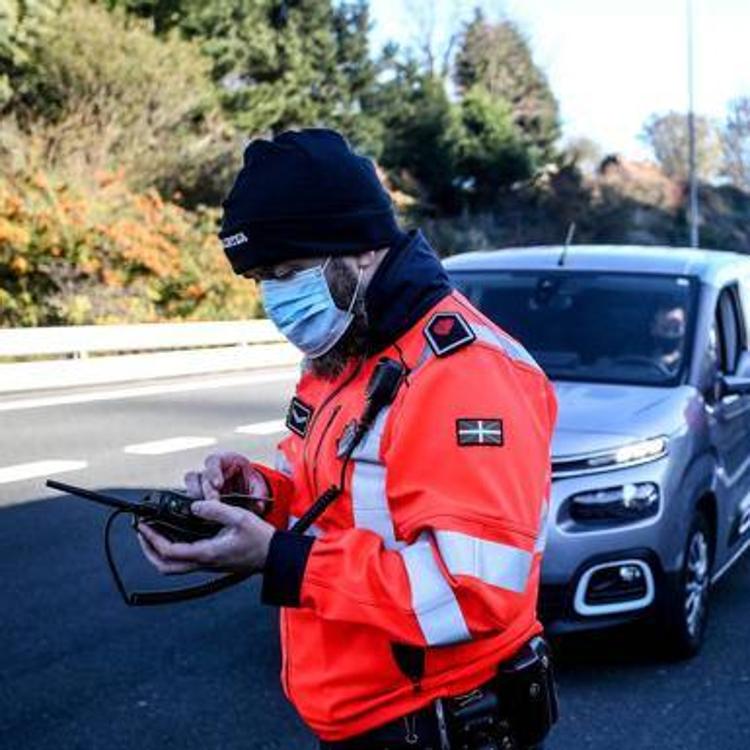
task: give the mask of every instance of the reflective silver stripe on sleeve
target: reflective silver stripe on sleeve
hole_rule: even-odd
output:
[[[324,536],[324,531],[314,524],[304,532],[304,535],[312,536],[316,537],[320,537]],[[299,517],[293,515],[289,515],[287,529],[290,530],[299,519]]]
[[[390,411],[390,406],[381,411],[371,428],[352,454],[354,465],[351,484],[352,507],[355,528],[372,530],[381,537],[387,549],[400,549],[405,543],[396,540],[395,531],[386,493],[386,467],[380,460],[380,447],[384,426]]]
[[[540,553],[544,551],[546,544],[546,540],[549,527],[549,502],[543,502],[539,528],[536,543],[534,549],[535,553],[539,552]]]
[[[524,363],[536,369],[541,369],[529,352],[519,343],[501,332],[485,325],[467,321],[468,324],[478,340],[500,349],[513,359]],[[435,356],[431,348],[426,345],[411,370],[411,376]]]
[[[275,455],[274,466],[275,470],[289,477],[291,477],[293,473],[291,465],[282,450],[278,450]]]
[[[533,560],[533,554],[522,549],[501,543],[470,536],[461,532],[436,530],[434,534],[440,554],[448,570],[455,575],[471,576],[498,587],[519,593],[524,592]]]
[[[524,363],[536,369],[541,369],[538,364],[526,349],[520,344],[501,332],[484,325],[471,322],[470,326],[479,340],[500,348],[508,354],[511,358]]]
[[[412,606],[427,644],[431,646],[449,644],[469,640],[471,636],[453,591],[441,571],[427,534],[422,534],[419,539],[399,552],[404,562],[411,588]]]

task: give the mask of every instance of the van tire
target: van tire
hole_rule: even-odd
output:
[[[666,585],[663,610],[660,619],[660,626],[670,658],[680,660],[692,658],[700,651],[704,640],[709,614],[710,582],[713,557],[713,533],[710,523],[702,512],[696,511],[692,521],[685,545],[682,568],[677,575],[671,577]]]

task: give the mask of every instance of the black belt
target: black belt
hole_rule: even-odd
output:
[[[439,750],[443,747],[438,712],[443,703],[436,701],[421,709],[417,710],[370,731],[345,740],[333,742],[320,741],[320,750],[409,750],[422,749]]]
[[[539,746],[557,719],[557,700],[550,651],[543,637],[535,636],[508,660],[499,665],[496,675],[486,682],[465,694],[436,700],[429,705],[370,731],[342,741],[321,743],[321,750],[467,750],[474,748],[517,750]]]

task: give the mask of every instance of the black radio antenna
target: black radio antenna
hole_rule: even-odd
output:
[[[569,246],[572,242],[575,234],[576,228],[576,222],[571,222],[569,226],[565,241],[564,246],[560,255],[557,262],[558,267],[564,266]]]
[[[139,509],[139,506],[122,499],[53,480],[47,480],[46,484],[48,487],[90,500],[102,505],[112,508],[129,512]]]

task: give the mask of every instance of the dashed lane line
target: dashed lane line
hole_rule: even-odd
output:
[[[0,402],[0,412],[10,411],[103,401],[117,400],[157,395],[214,389],[227,387],[248,386],[295,380],[298,376],[298,368],[274,373],[256,374],[212,379],[195,382],[160,384],[146,386],[126,387],[108,390],[43,397],[14,399]]]
[[[76,460],[42,460],[32,462],[8,466],[4,467],[0,467],[0,484],[16,482],[59,473],[83,469],[88,465],[86,461]]]
[[[268,421],[260,422],[240,426],[235,429],[235,433],[254,435],[268,435],[285,432],[287,428],[284,420],[272,420]]]
[[[212,437],[180,436],[171,438],[129,445],[122,449],[126,453],[140,455],[162,455],[216,444],[217,440]]]

